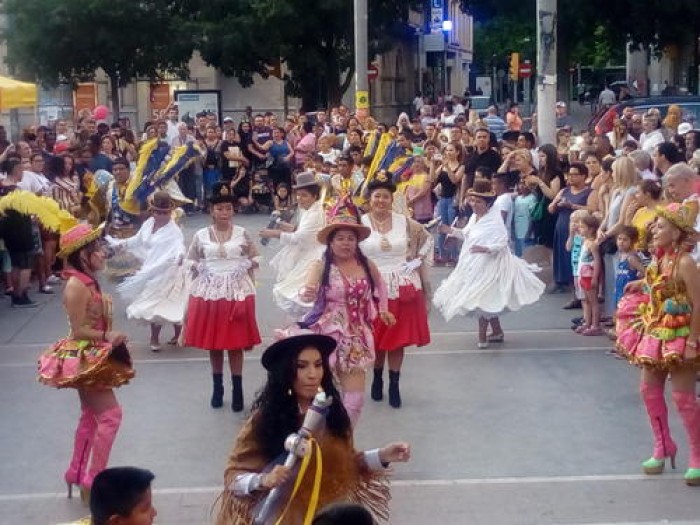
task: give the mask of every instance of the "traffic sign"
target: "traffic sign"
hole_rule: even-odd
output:
[[[369,81],[373,81],[377,79],[379,75],[379,70],[377,66],[371,63],[368,67],[367,75]]]
[[[520,64],[519,69],[519,74],[520,78],[528,78],[532,76],[532,64],[528,62],[524,62]]]

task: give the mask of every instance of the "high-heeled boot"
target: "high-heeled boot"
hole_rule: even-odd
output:
[[[91,410],[86,407],[82,407],[80,416],[74,439],[74,448],[73,455],[68,468],[64,474],[64,479],[67,485],[68,491],[68,498],[72,498],[72,489],[73,485],[80,485],[81,479],[87,470],[90,454],[97,425],[95,417]]]
[[[232,403],[231,407],[234,412],[239,412],[243,410],[244,406],[244,402],[242,384],[242,376],[238,375],[231,375],[232,383]]]
[[[213,384],[213,388],[211,397],[210,404],[212,408],[221,408],[223,405],[223,397],[224,393],[223,382],[223,374],[219,373],[213,373],[212,376]]]
[[[674,391],[672,395],[677,409],[682,420],[687,433],[690,450],[689,459],[689,467],[684,476],[686,484],[692,486],[700,486],[700,406],[693,391],[681,392]]]
[[[84,501],[89,499],[89,493],[94,477],[107,467],[109,457],[115,438],[120,426],[122,418],[122,407],[118,405],[105,410],[95,415],[97,426],[93,443],[90,465],[87,473],[81,481],[81,496]]]
[[[654,437],[654,447],[652,457],[642,463],[644,473],[652,475],[662,473],[665,465],[665,458],[670,457],[671,465],[675,470],[675,459],[677,447],[671,437],[668,421],[668,412],[664,395],[663,385],[642,383],[640,386],[640,393],[645,405]]]
[[[375,401],[382,401],[383,397],[383,368],[376,368],[375,366],[373,380],[371,386],[371,398]]]
[[[390,380],[388,393],[389,397],[389,403],[391,407],[396,408],[400,408],[402,403],[400,393],[399,385],[400,375],[400,371],[393,371],[389,370],[389,380]]]

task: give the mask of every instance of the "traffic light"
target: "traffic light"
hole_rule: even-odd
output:
[[[509,71],[509,76],[512,81],[517,81],[519,78],[519,53],[514,53],[510,54]]]

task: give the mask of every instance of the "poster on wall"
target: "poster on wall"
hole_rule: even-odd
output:
[[[167,108],[171,101],[170,96],[170,84],[152,84],[150,87],[150,95],[149,99],[151,110],[151,118],[156,119],[160,118],[163,111]]]
[[[73,99],[74,111],[77,119],[84,117],[90,117],[97,103],[97,95],[95,83],[83,83],[78,84],[73,94]]]
[[[221,90],[176,90],[174,93],[174,99],[178,108],[179,120],[191,124],[195,124],[197,115],[203,113],[216,115],[216,121],[221,124]]]

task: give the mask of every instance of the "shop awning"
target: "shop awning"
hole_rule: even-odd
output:
[[[24,107],[32,107],[37,105],[37,88],[36,84],[19,81],[5,77],[0,76],[0,111],[4,111]]]

